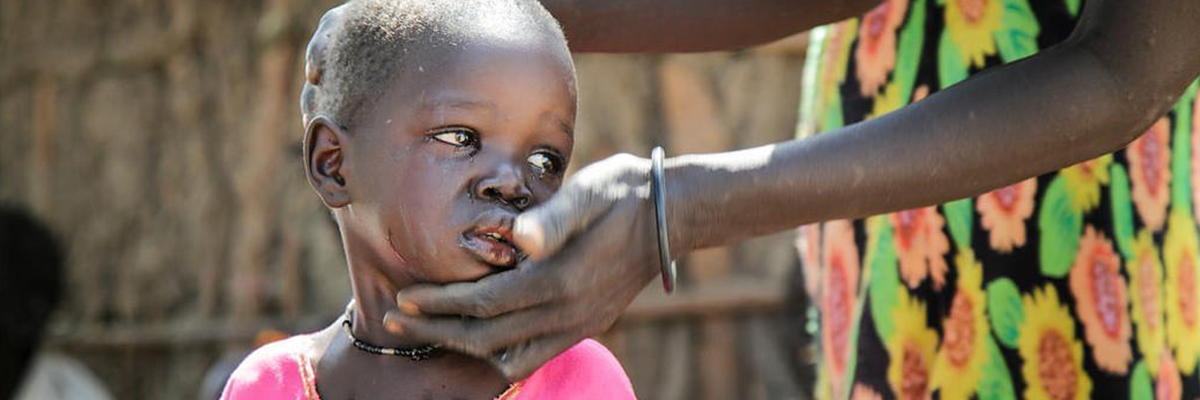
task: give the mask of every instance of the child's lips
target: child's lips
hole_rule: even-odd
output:
[[[464,233],[460,238],[460,245],[481,261],[490,265],[498,267],[511,268],[522,258],[520,253],[511,242],[511,229],[503,226],[483,226]]]

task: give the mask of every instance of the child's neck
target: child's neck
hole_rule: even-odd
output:
[[[353,347],[339,323],[329,329],[332,346],[322,349],[316,372],[322,398],[357,398],[365,400],[384,398],[416,398],[437,392],[439,398],[491,398],[503,392],[508,384],[496,370],[481,360],[451,352],[436,355],[431,359],[413,362],[408,358],[370,354]],[[377,273],[360,273],[351,273],[354,301],[350,314],[353,337],[376,346],[400,348],[414,348],[428,344],[388,332],[383,326],[382,321],[386,312],[396,309],[395,294],[401,288],[409,286],[414,282],[397,283]],[[351,271],[375,271],[367,269],[355,270]]]
[[[388,332],[383,325],[383,318],[387,312],[397,310],[395,295],[399,290],[412,284],[411,282],[393,283],[381,274],[376,273],[371,276],[352,276],[352,287],[354,302],[350,315],[352,326],[352,332],[355,338],[376,346],[404,348],[418,347],[427,344],[399,335]]]
[[[318,353],[314,365],[320,398],[331,399],[353,398],[363,400],[406,398],[443,398],[493,398],[503,392],[510,385],[493,367],[481,360],[450,351],[438,350],[433,358],[417,361],[404,357],[368,353],[354,347],[338,322],[326,330],[325,342],[314,349]],[[376,346],[410,348],[423,344],[386,332],[378,322],[370,324],[361,323],[385,312],[380,296],[368,297],[357,294],[352,314],[354,336]]]

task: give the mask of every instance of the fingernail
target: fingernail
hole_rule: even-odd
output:
[[[398,320],[398,318],[391,312],[385,313],[383,324],[386,330],[390,333],[399,335],[403,333],[403,327]]]
[[[405,301],[401,301],[398,305],[399,310],[406,315],[412,316],[416,316],[420,315],[420,311],[419,307],[415,304],[411,302]]]
[[[544,246],[544,231],[539,223],[530,218],[524,218],[518,217],[514,224],[514,231],[515,239],[519,244],[524,246],[523,250],[527,253],[535,256],[539,254]]]

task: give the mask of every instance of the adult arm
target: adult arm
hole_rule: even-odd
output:
[[[1141,134],[1173,105],[1185,87],[1200,74],[1200,26],[1191,21],[1200,16],[1200,3],[1186,0],[1127,1],[1125,0],[1090,1],[1074,34],[1064,43],[1021,62],[995,68],[894,113],[814,138],[730,153],[676,158],[667,168],[673,214],[671,232],[677,232],[682,251],[733,242],[819,220],[859,217],[944,202],[977,194],[1120,149]]]
[[[694,249],[729,243],[815,221],[857,217],[939,203],[976,194],[1117,150],[1138,136],[1170,107],[1200,70],[1200,3],[1193,0],[1094,0],[1087,3],[1079,26],[1067,41],[1023,61],[990,70],[891,114],[810,139],[727,153],[680,157],[669,160],[667,175],[671,242],[675,257]],[[515,380],[580,339],[606,329],[646,283],[655,277],[658,266],[648,186],[648,161],[620,155],[587,167],[573,177],[556,197],[518,218],[518,241],[537,260],[474,283],[408,288],[397,296],[402,313],[391,314],[406,333],[492,360],[504,374]],[[471,315],[478,319],[444,318],[436,315]]]
[[[594,52],[687,52],[725,50],[757,45],[866,12],[881,0],[564,0],[541,0],[542,4],[558,19],[564,30],[573,51]]]

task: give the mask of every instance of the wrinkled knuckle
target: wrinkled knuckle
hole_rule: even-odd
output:
[[[466,308],[466,315],[478,318],[484,318],[488,317],[488,313],[490,306],[486,298],[481,297],[477,297],[472,299]]]
[[[466,308],[469,316],[480,318],[488,318],[495,315],[497,297],[493,291],[489,290],[485,290],[470,299]]]
[[[604,193],[602,191],[602,186],[594,185],[582,189],[577,192],[575,198],[578,205],[586,207],[595,204],[599,201],[603,200]]]
[[[465,354],[473,356],[477,356],[484,353],[479,350],[479,344],[471,339],[466,338],[462,338],[452,342],[453,344],[452,348]]]
[[[480,350],[480,340],[481,336],[478,332],[479,330],[476,324],[468,320],[464,320],[454,328],[456,330],[448,334],[446,340],[441,343],[452,349],[471,355],[482,354]]]
[[[480,356],[485,355],[490,353],[490,343],[485,335],[478,329],[471,329],[467,334],[463,341],[463,344],[467,352],[473,355]]]
[[[550,300],[560,300],[566,298],[572,290],[572,280],[566,272],[565,274],[565,269],[557,268],[543,279],[542,284],[542,290],[545,296]]]

